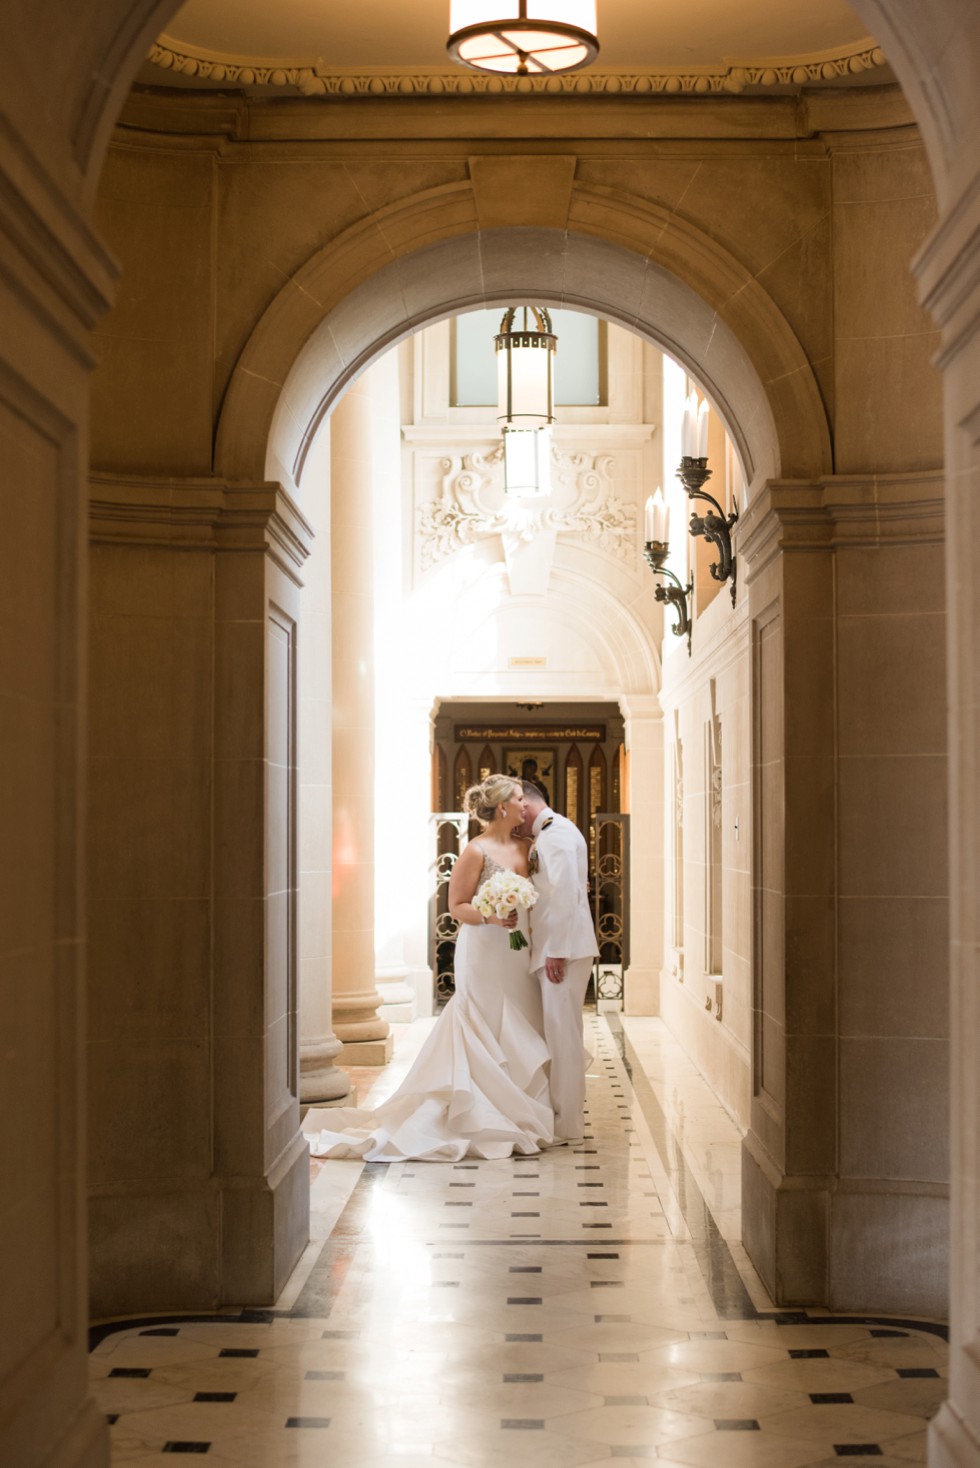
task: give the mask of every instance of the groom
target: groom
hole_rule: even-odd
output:
[[[551,1055],[550,1085],[555,1115],[555,1141],[581,1140],[584,1130],[585,1074],[590,1058],[582,1043],[582,1008],[588,980],[598,949],[588,901],[588,867],[586,842],[574,823],[550,809],[541,790],[532,780],[521,781],[526,808],[523,833],[534,840],[531,868],[539,899],[531,910],[531,973],[541,982],[545,1040]]]

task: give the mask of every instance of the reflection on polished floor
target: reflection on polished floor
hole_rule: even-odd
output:
[[[800,1468],[871,1456],[886,1468],[925,1462],[925,1425],[944,1395],[945,1349],[942,1329],[929,1323],[775,1311],[738,1245],[738,1136],[730,1120],[658,1021],[587,1016],[594,1058],[586,1141],[535,1157],[451,1165],[314,1163],[314,1239],[276,1309],[102,1327],[93,1333],[94,1390],[112,1425],[113,1463],[145,1464],[168,1452],[207,1455],[213,1463],[269,1468],[313,1464],[335,1468],[577,1465],[610,1461],[692,1468]],[[411,1026],[394,1065],[374,1083],[373,1101],[393,1087],[427,1026]]]

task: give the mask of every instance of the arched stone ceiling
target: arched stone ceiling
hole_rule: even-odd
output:
[[[881,52],[845,0],[827,0],[805,5],[773,0],[658,0],[599,0],[600,57],[593,67],[560,79],[503,79],[473,73],[449,63],[445,50],[450,0],[361,0],[349,5],[309,0],[187,0],[156,44],[138,80],[146,85],[261,88],[283,93],[344,96],[494,93],[511,90],[570,92],[576,95],[737,92],[894,80]]]

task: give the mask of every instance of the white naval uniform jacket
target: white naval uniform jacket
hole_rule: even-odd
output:
[[[560,957],[572,959],[598,956],[598,948],[588,898],[588,863],[586,842],[575,824],[547,808],[540,813],[542,821],[535,843],[538,866],[532,877],[539,898],[529,913],[531,944],[530,966],[532,973],[543,968],[548,957]]]

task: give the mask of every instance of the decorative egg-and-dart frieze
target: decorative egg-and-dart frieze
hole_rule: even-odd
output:
[[[312,61],[281,61],[213,55],[163,35],[151,48],[148,59],[159,69],[223,87],[294,89],[300,96],[348,99],[367,97],[403,98],[502,95],[628,96],[736,94],[751,88],[769,88],[833,83],[884,67],[888,63],[880,48],[870,40],[814,56],[727,61],[715,68],[708,67],[636,72],[601,72],[592,70],[542,78],[502,76],[457,70],[331,71]]]
[[[490,536],[513,533],[528,541],[545,529],[578,537],[633,568],[636,564],[637,506],[618,497],[612,489],[613,454],[566,453],[552,446],[552,477],[555,494],[546,501],[508,501],[503,493],[503,447],[501,442],[487,450],[477,450],[440,459],[441,474],[436,497],[418,502],[416,516],[417,566],[424,573],[465,547]]]

